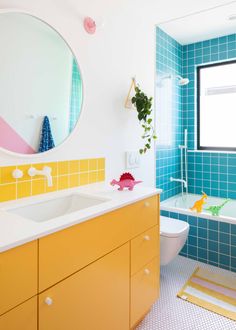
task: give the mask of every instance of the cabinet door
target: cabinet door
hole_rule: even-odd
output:
[[[113,250],[124,244],[136,236],[158,224],[158,196],[153,196],[122,208],[74,226],[39,239],[39,292],[43,291],[76,272]]]
[[[37,294],[37,241],[35,241],[30,243],[11,249],[5,252],[0,253],[0,315],[4,313],[23,302]]]
[[[152,305],[158,297],[159,289],[159,262],[157,258],[154,258],[150,263],[145,266],[137,273],[131,277],[131,322],[130,326],[133,328],[145,315],[151,307]]]
[[[129,329],[129,247],[129,243],[119,248],[90,265],[44,292],[39,295],[39,330],[64,330],[68,329],[73,330],[125,330]]]
[[[7,313],[0,316],[0,329],[3,330],[37,330],[37,298],[35,297],[13,309]]]

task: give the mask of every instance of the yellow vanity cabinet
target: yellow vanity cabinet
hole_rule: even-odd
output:
[[[158,220],[157,214],[158,210],[158,197],[154,196],[122,208],[116,210],[82,223],[43,238],[39,240],[39,290],[40,292],[53,285],[109,252],[127,242],[134,237],[157,224]]]
[[[39,330],[99,330],[129,330],[129,260],[130,256],[129,249],[129,242],[121,247],[110,253],[73,275],[49,289],[39,295]]]
[[[13,249],[0,253],[0,330],[127,330],[132,329],[143,318],[157,298],[159,290],[159,196],[153,196],[57,232]]]
[[[0,316],[0,329],[3,330],[37,330],[37,297],[35,296],[22,304],[18,306],[6,313]]]
[[[38,242],[35,241],[30,243],[11,249],[5,252],[0,253],[0,315],[8,311],[12,308],[16,306],[37,294],[37,255],[38,257],[37,246]]]

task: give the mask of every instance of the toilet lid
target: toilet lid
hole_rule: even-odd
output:
[[[189,224],[186,222],[162,216],[160,218],[160,233],[162,236],[171,237],[177,237],[182,233],[186,231],[189,227]]]

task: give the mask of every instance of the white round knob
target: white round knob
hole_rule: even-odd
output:
[[[48,297],[45,298],[45,302],[48,306],[52,305],[53,301],[52,298]]]
[[[144,237],[145,242],[146,241],[150,241],[150,236],[146,235]]]
[[[22,178],[23,176],[23,171],[22,171],[19,169],[15,169],[12,173],[12,177],[16,179]]]
[[[145,269],[144,272],[147,276],[148,275],[150,274],[150,270],[149,269]]]
[[[150,205],[150,203],[149,202],[145,202],[144,205],[145,207],[149,207]]]

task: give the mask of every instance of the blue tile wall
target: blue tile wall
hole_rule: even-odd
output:
[[[176,177],[180,177],[180,154],[178,149],[178,145],[183,143],[183,131],[187,127],[189,141],[188,148],[193,151],[188,153],[188,162],[189,192],[199,194],[204,190],[208,195],[225,198],[231,198],[236,199],[236,154],[232,153],[228,153],[204,152],[194,151],[196,144],[196,69],[200,65],[236,59],[236,34],[226,36],[183,46],[179,44],[158,27],[157,32],[157,41],[156,68],[157,74],[170,74],[181,75],[190,79],[190,83],[182,88],[177,86],[175,88],[174,97],[172,101],[173,107],[173,127],[175,138],[175,142],[173,146],[164,148],[157,147],[156,172],[156,185],[163,189],[162,200],[172,197],[180,192],[180,187],[178,183],[169,183],[170,176]],[[180,254],[184,256],[210,264],[236,272],[236,225],[204,219],[200,217],[189,216],[173,212],[161,211],[162,215],[186,221],[190,224],[190,233],[187,241]],[[157,101],[157,112],[158,110],[158,99]]]
[[[180,255],[225,269],[236,272],[236,225],[207,219],[195,216],[191,216],[179,213],[176,213],[162,210],[161,215],[188,222],[190,226],[189,236],[185,245],[180,253]]]
[[[167,146],[157,147],[156,160],[156,184],[159,188],[163,189],[163,193],[161,197],[162,200],[174,196],[180,192],[180,185],[170,181],[170,177],[180,177],[180,153],[178,147],[182,139],[183,132],[182,125],[183,120],[182,101],[182,89],[177,84],[175,79],[172,79],[172,88],[170,96],[172,100],[173,111],[172,112],[172,129],[174,130],[173,134],[174,138],[171,146]],[[159,77],[171,75],[173,77],[182,74],[182,69],[183,47],[172,38],[159,28],[157,28],[157,35],[156,68],[157,76]],[[157,98],[157,111],[160,106]]]
[[[182,94],[183,112],[183,128],[188,128],[189,149],[194,149],[196,145],[196,128],[196,70],[197,66],[216,62],[231,60],[236,58],[236,34],[230,35],[183,46],[183,76],[190,78],[190,83],[183,90]],[[228,153],[215,153],[195,152],[189,154],[188,160],[189,162],[189,192],[199,194],[203,190],[210,195],[225,198],[227,197],[236,199],[236,154]]]

